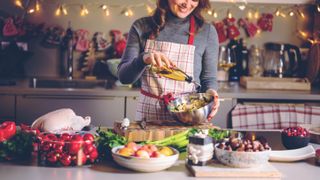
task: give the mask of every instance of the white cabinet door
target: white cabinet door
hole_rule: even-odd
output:
[[[0,122],[7,120],[15,121],[15,96],[13,95],[0,95]]]
[[[17,97],[17,109],[16,113],[17,117],[17,122],[31,124],[34,120],[42,115],[54,110],[61,108],[70,108],[74,110],[77,115],[84,116],[91,116],[92,122],[91,124],[98,126],[100,125],[113,127],[114,120],[115,121],[123,118],[125,105],[124,104],[124,97],[102,96],[72,96],[50,95],[22,95]]]
[[[234,106],[234,103],[232,98],[220,98],[220,106],[217,113],[213,119],[212,121],[213,125],[218,126],[222,128],[230,128],[231,126],[230,113]]]
[[[135,120],[136,111],[138,102],[138,97],[126,97],[126,117],[130,119],[131,120]]]

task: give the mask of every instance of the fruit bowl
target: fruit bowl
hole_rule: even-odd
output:
[[[282,144],[288,149],[294,149],[301,148],[307,146],[310,140],[310,135],[307,129],[297,126],[299,127],[291,127],[283,129],[281,133]]]
[[[239,140],[235,138],[231,139],[231,137],[228,142],[222,142],[215,145],[215,158],[223,164],[228,166],[240,168],[244,168],[257,167],[265,164],[268,163],[269,157],[271,150],[267,143],[261,143],[258,141],[252,141],[251,145],[247,145],[250,144],[248,140]],[[247,148],[250,146],[252,148]]]
[[[207,122],[207,116],[209,115],[214,98],[206,93],[185,93],[175,98],[171,101],[168,103],[167,108],[172,115],[179,121],[185,124],[190,125],[194,125],[203,124]]]
[[[179,153],[176,149],[169,147],[173,152],[173,154],[166,156],[153,157],[151,156],[145,155],[145,153],[141,153],[140,157],[132,155],[126,154],[122,155],[118,152],[122,149],[126,147],[124,146],[120,146],[112,148],[112,156],[115,162],[120,165],[126,168],[137,171],[142,172],[154,172],[164,170],[171,167],[178,159],[179,155]],[[135,152],[138,153],[139,149]]]
[[[95,143],[94,137],[92,134],[85,132],[65,131],[67,132],[62,132],[58,134],[54,133],[41,133],[37,136],[38,150],[38,164],[41,166],[52,166],[56,167],[65,166],[77,166],[88,165],[92,164],[97,160],[98,156],[98,152]]]

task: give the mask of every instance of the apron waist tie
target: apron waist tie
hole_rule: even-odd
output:
[[[160,96],[153,94],[142,89],[140,89],[141,94],[142,94],[148,97],[154,98],[159,100],[164,101],[164,102],[167,106],[172,100],[174,100],[173,94],[171,93],[165,94],[167,95]]]

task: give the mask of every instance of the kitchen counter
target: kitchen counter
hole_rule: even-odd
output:
[[[196,178],[192,176],[186,168],[183,160],[179,160],[174,166],[164,171],[152,173],[139,173],[123,168],[112,162],[105,162],[94,165],[90,167],[78,167],[80,168],[72,167],[67,168],[39,167],[35,163],[31,164],[26,164],[0,163],[0,170],[1,180],[16,180],[20,179],[29,180],[43,179],[50,180],[64,179],[81,180],[104,179],[108,180],[117,179],[117,180],[124,179],[137,180],[146,179],[159,180],[198,179],[204,179],[202,178]],[[311,158],[296,162],[270,162],[274,167],[282,173],[282,179],[289,180],[313,180],[318,179],[320,167],[315,165],[315,158]],[[277,130],[272,132],[261,132],[260,134],[266,137],[273,149],[283,149],[281,143],[280,134]],[[311,144],[316,148],[320,148],[320,144]]]
[[[29,84],[27,80],[21,80],[16,82],[16,85],[12,86],[0,86],[0,94],[15,95],[22,95],[20,94],[29,95],[78,95],[107,96],[120,96],[135,97],[140,95],[139,89],[135,88],[130,88],[127,86],[115,86],[111,88],[98,87],[94,88],[87,89],[73,88],[35,88],[29,87]],[[220,97],[226,98],[249,99],[266,99],[270,100],[275,99],[300,100],[320,101],[320,88],[314,88],[310,91],[301,91],[267,90],[249,90],[242,87],[237,83],[219,83],[219,90],[218,90]]]

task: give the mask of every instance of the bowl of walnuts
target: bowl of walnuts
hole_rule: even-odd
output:
[[[251,139],[246,139],[231,137],[215,145],[215,156],[218,161],[225,165],[233,167],[242,168],[247,168],[260,166],[268,163],[269,158],[269,154],[271,149],[266,140],[263,138],[255,140]]]

